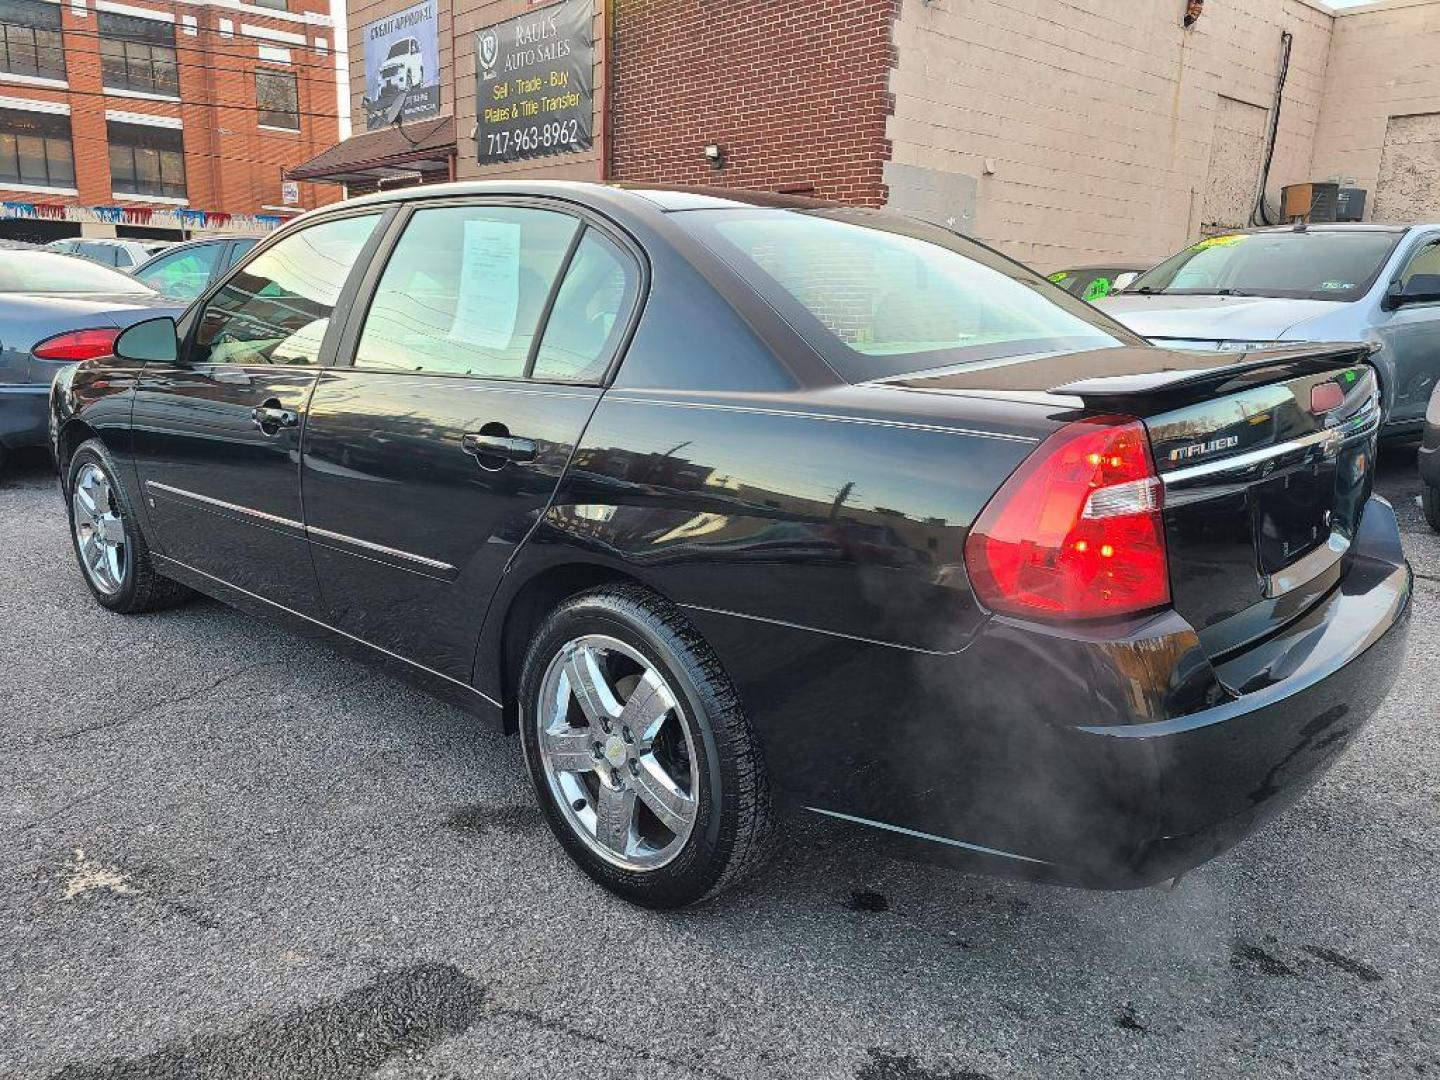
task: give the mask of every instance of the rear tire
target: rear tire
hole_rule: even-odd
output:
[[[765,858],[773,832],[773,809],[762,752],[734,688],[714,654],[680,611],[641,587],[604,586],[566,599],[547,617],[529,644],[520,680],[519,725],[527,769],[549,825],[571,858],[592,878],[631,903],[654,909],[678,908],[708,899],[753,871]]]
[[[1440,489],[1427,483],[1422,482],[1422,507],[1426,521],[1433,530],[1440,533]]]
[[[65,476],[72,545],[84,580],[98,603],[121,614],[135,614],[176,606],[194,595],[186,586],[162,576],[154,568],[147,544],[139,528],[138,515],[126,489],[116,478],[121,474],[106,447],[97,439],[88,440],[78,447],[67,466]]]

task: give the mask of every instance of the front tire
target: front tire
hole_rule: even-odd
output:
[[[140,531],[136,511],[123,485],[117,482],[118,470],[105,445],[95,438],[82,444],[73,454],[65,474],[72,544],[83,578],[98,603],[121,614],[135,614],[176,605],[193,595],[188,588],[155,572],[148,547]]]
[[[602,587],[567,599],[548,616],[528,646],[520,683],[520,731],[527,769],[550,827],[569,855],[596,881],[634,904],[657,909],[677,908],[712,897],[756,868],[766,853],[773,830],[772,806],[762,753],[735,691],[712,651],[679,611],[642,587],[628,585]]]

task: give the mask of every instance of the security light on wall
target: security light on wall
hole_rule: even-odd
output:
[[[718,144],[709,144],[704,147],[704,156],[716,169],[723,168],[725,161],[725,152],[722,146]]]

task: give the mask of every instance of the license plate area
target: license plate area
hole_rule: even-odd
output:
[[[1260,572],[1267,578],[1287,568],[1327,543],[1335,526],[1336,488],[1336,459],[1325,461],[1293,468],[1253,486],[1251,496],[1254,534]]]

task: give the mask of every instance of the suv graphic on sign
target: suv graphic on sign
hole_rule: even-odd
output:
[[[423,57],[419,41],[413,37],[407,37],[395,42],[390,49],[384,62],[379,68],[377,98],[389,91],[405,91],[422,84],[424,80]]]

